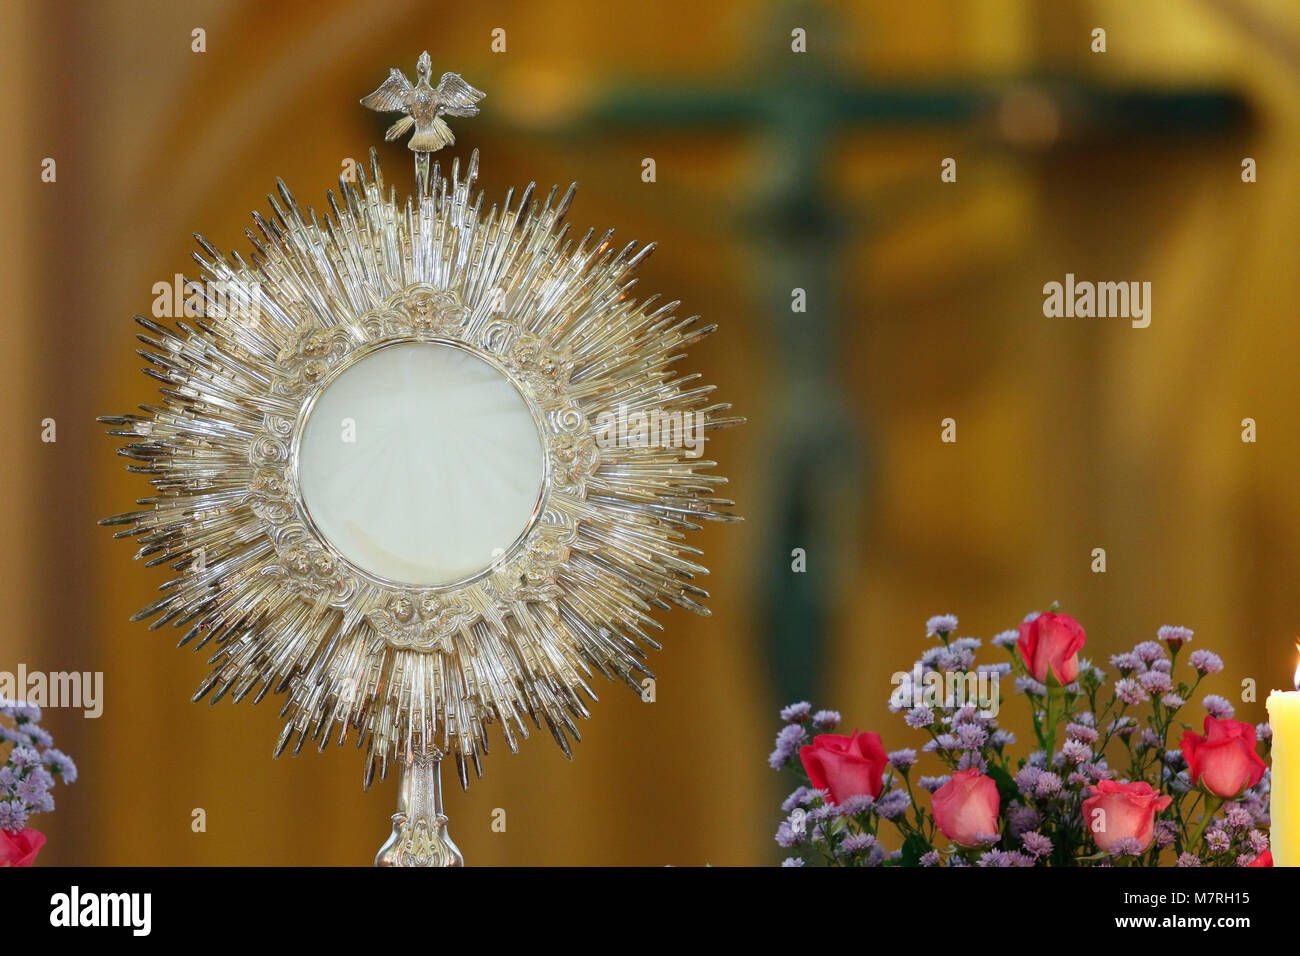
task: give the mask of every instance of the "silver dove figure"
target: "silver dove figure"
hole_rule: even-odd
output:
[[[406,144],[412,151],[430,153],[454,143],[454,135],[442,116],[473,117],[479,114],[478,102],[486,96],[483,92],[471,86],[457,74],[449,72],[443,74],[436,88],[431,85],[431,58],[426,50],[417,61],[417,81],[414,85],[401,71],[391,68],[389,76],[380,87],[359,101],[363,106],[378,112],[401,112],[406,114],[388,129],[385,136],[386,141],[395,140],[414,127],[415,133]]]

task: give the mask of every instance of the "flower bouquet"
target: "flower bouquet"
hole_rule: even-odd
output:
[[[45,834],[27,826],[29,815],[54,810],[54,800],[51,791],[56,775],[66,784],[74,782],[77,775],[75,764],[62,752],[52,747],[53,741],[48,732],[38,725],[42,713],[38,706],[19,704],[0,698],[0,769],[0,867],[30,866],[45,842]]]
[[[887,751],[878,732],[835,734],[841,715],[800,702],[785,708],[770,766],[794,772],[800,783],[785,801],[776,841],[795,853],[784,865],[896,866],[1112,866],[1116,865],[1271,866],[1268,850],[1269,727],[1235,721],[1232,703],[1218,695],[1205,696],[1201,732],[1184,722],[1183,712],[1205,677],[1223,669],[1219,655],[1202,648],[1179,658],[1194,632],[1167,625],[1152,639],[1110,659],[1116,680],[1079,655],[1087,641],[1083,626],[1054,607],[991,639],[1010,660],[977,664],[978,638],[956,637],[957,617],[943,614],[927,621],[927,636],[934,641],[907,672],[896,673],[889,707],[923,740],[920,747]],[[998,726],[1000,687],[1006,677],[1029,706],[1035,740],[1028,753],[1018,754],[1015,734]],[[938,773],[919,774],[923,754],[933,755]],[[897,834],[891,839],[880,831],[885,821]]]

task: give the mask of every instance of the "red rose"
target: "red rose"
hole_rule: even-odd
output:
[[[44,834],[32,828],[28,828],[21,831],[10,831],[0,830],[0,867],[30,867],[46,839]]]
[[[934,793],[932,799],[932,811],[938,828],[953,842],[965,846],[977,846],[982,836],[997,835],[999,831],[998,815],[1000,806],[1000,798],[995,782],[974,768],[968,768],[953,774],[949,781]]]
[[[1136,840],[1141,850],[1147,849],[1154,839],[1154,815],[1170,804],[1171,797],[1157,793],[1147,782],[1125,783],[1101,779],[1093,789],[1095,795],[1083,802],[1084,820],[1089,827],[1099,848],[1107,852],[1123,839],[1130,838]]]
[[[1274,865],[1270,850],[1267,850],[1260,854],[1251,862],[1246,866],[1251,867],[1271,867]]]
[[[1072,683],[1078,675],[1078,651],[1082,649],[1086,641],[1086,632],[1073,618],[1066,614],[1042,613],[1032,621],[1019,624],[1020,636],[1017,644],[1028,670],[1037,681],[1046,683],[1049,670],[1060,684]]]
[[[812,744],[800,747],[800,759],[813,787],[829,791],[831,802],[839,803],[851,796],[865,794],[874,798],[879,795],[883,784],[882,776],[888,760],[879,735],[873,732],[855,733],[851,736],[830,734],[817,735]]]
[[[1224,798],[1233,798],[1243,790],[1260,782],[1266,766],[1256,750],[1256,730],[1251,724],[1229,719],[1217,719],[1207,715],[1204,722],[1205,737],[1190,730],[1184,731],[1181,746],[1193,785],[1200,784],[1211,793]]]

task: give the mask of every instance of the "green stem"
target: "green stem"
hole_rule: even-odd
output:
[[[1055,751],[1055,744],[1057,724],[1061,715],[1054,712],[1054,701],[1064,696],[1064,687],[1049,684],[1047,691],[1043,740],[1047,760],[1050,766],[1051,759]]]
[[[1188,848],[1195,851],[1205,829],[1209,821],[1223,803],[1222,798],[1206,793],[1202,815],[1188,839]]]

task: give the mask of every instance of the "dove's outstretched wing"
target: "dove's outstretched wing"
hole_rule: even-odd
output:
[[[438,95],[442,112],[449,116],[462,117],[472,117],[478,115],[479,109],[475,104],[485,97],[485,93],[473,87],[456,74],[449,72],[443,74],[436,90]]]
[[[406,76],[396,69],[390,69],[390,75],[380,87],[360,101],[361,105],[375,111],[384,112],[406,111],[408,99],[413,90],[413,86]]]

